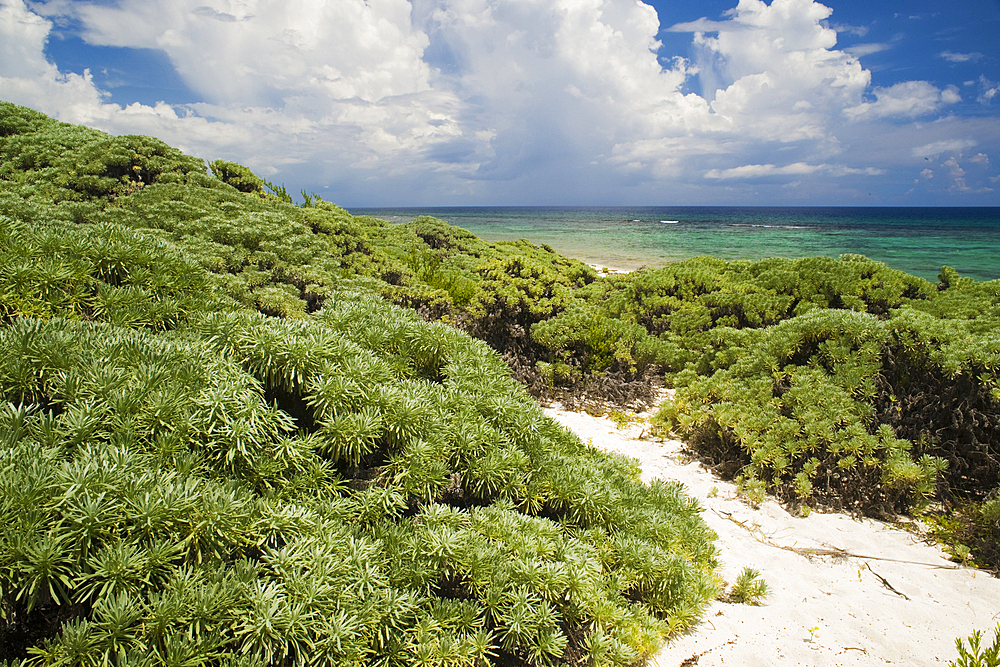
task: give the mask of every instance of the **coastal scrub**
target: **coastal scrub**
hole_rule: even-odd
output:
[[[284,191],[229,163],[204,164],[146,136],[117,138],[54,121],[27,109],[0,103],[0,661],[9,664],[133,664],[630,665],[655,652],[666,638],[694,624],[716,593],[714,535],[699,516],[700,508],[677,484],[642,484],[634,461],[594,450],[547,418],[493,348],[442,322],[474,310],[521,289],[519,264],[538,267],[555,284],[574,286],[592,278],[589,268],[528,244],[491,246],[433,221],[402,228],[353,215],[316,197],[294,207]],[[445,265],[443,243],[462,245],[467,253]]]

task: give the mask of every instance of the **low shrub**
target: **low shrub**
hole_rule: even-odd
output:
[[[956,638],[956,647],[959,653],[959,660],[950,662],[950,667],[1000,667],[1000,623],[994,633],[994,641],[991,647],[982,647],[982,635],[981,631],[975,631],[968,639],[968,649],[964,642],[961,638]]]
[[[771,594],[768,584],[760,576],[760,572],[750,567],[744,567],[739,574],[733,586],[724,598],[725,601],[734,603],[758,606]]]
[[[4,170],[0,178],[0,533],[0,660],[33,664],[159,662],[285,664],[633,664],[697,620],[716,592],[714,536],[678,485],[643,485],[634,461],[595,451],[544,416],[495,351],[455,329],[419,316],[445,317],[467,296],[469,306],[534,291],[517,264],[548,285],[557,301],[592,278],[592,271],[531,244],[486,245],[428,220],[409,228],[356,217],[315,197],[299,208],[237,164],[215,164],[216,179],[183,156],[168,170],[172,152],[156,148],[139,166],[162,174],[126,191],[124,178],[81,191],[63,177],[75,166],[73,149],[116,140],[7,106],[2,108]],[[435,254],[447,246],[466,249],[455,262]]]

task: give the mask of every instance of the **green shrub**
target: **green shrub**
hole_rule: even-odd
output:
[[[689,383],[679,388],[676,401],[660,418],[689,438],[694,446],[719,464],[731,459],[732,474],[739,472],[745,483],[758,478],[785,499],[805,503],[815,496],[826,502],[865,512],[893,512],[932,495],[944,462],[926,455],[914,461],[910,454],[912,444],[895,436],[893,429],[874,420],[875,377],[880,370],[879,359],[887,337],[886,328],[874,317],[845,311],[817,310],[750,335],[728,336],[737,347],[722,346],[714,364],[721,367],[708,377],[693,377]]]
[[[1000,561],[1000,500],[1000,488],[993,491],[984,501],[965,499],[954,500],[942,511],[927,514],[924,518],[934,536],[952,556],[954,560],[974,566],[984,566],[995,569]]]
[[[639,344],[648,337],[646,331],[638,325],[621,320],[604,317],[579,304],[573,304],[564,311],[532,325],[530,331],[532,341],[546,349],[551,359],[580,366],[584,371],[628,370],[634,373],[643,371],[653,360],[647,355],[641,354]]]
[[[58,201],[110,200],[120,195],[139,191],[150,184],[161,182],[183,181],[206,173],[204,163],[150,137],[136,136],[111,137],[98,131],[56,122],[29,110],[1,101],[0,116],[3,129],[0,134],[0,179],[19,183],[37,185],[45,197]]]
[[[0,660],[30,659],[31,663],[160,661],[289,663],[484,664],[630,663],[654,652],[666,636],[694,623],[713,594],[714,538],[679,488],[644,487],[632,462],[594,451],[544,417],[496,353],[467,335],[387,303],[383,294],[421,310],[446,312],[477,294],[483,266],[524,253],[546,279],[575,290],[589,275],[574,263],[528,245],[490,246],[431,221],[413,230],[351,215],[318,199],[303,209],[261,194],[249,172],[230,165],[225,177],[254,185],[250,193],[175,170],[129,191],[96,180],[85,202],[60,163],[36,147],[61,140],[60,156],[71,155],[74,143],[107,139],[18,111],[2,147],[30,169],[6,171],[0,192],[0,391],[8,405],[0,414],[0,625]],[[457,257],[436,254],[441,235],[468,252]]]
[[[738,576],[736,581],[726,597],[725,601],[755,606],[759,606],[770,593],[769,585],[761,578],[759,571],[749,567],[744,567]]]
[[[559,663],[565,653],[585,654],[589,636],[571,628],[598,626],[618,657],[650,654],[666,634],[692,624],[712,596],[713,537],[678,487],[642,486],[633,463],[590,450],[544,417],[503,372],[502,362],[479,344],[448,328],[429,326],[369,295],[343,295],[336,305],[306,320],[274,319],[251,313],[213,315],[170,337],[110,325],[21,319],[0,331],[0,382],[12,406],[4,415],[0,514],[11,527],[0,542],[5,632],[18,633],[38,612],[60,620],[58,634],[33,636],[33,654],[40,665],[65,659],[85,644],[90,655],[172,651],[172,634],[192,638],[182,649],[202,658],[235,650],[271,662],[309,654],[346,662],[393,654],[405,664],[427,654]],[[117,640],[103,631],[105,612],[118,620]]]
[[[950,667],[1000,667],[1000,625],[999,623],[995,633],[993,646],[981,647],[982,635],[981,631],[975,631],[968,639],[968,649],[961,638],[956,638],[956,647],[959,653],[959,659],[950,663]]]
[[[544,417],[514,377],[541,391],[561,389],[627,402],[658,368],[678,391],[662,408],[656,426],[677,432],[754,499],[771,490],[793,504],[825,503],[875,515],[917,507],[933,496],[953,509],[940,520],[978,563],[997,562],[995,490],[1000,484],[1000,386],[997,379],[1000,282],[976,284],[945,268],[937,286],[858,256],[733,262],[701,257],[657,270],[600,278],[587,266],[525,241],[489,244],[433,218],[397,225],[350,213],[313,195],[295,207],[286,192],[233,163],[204,164],[146,137],[113,138],[3,103],[0,115],[0,389],[9,406],[0,413],[0,660],[31,658],[32,664],[159,659],[178,663],[322,661],[331,664],[632,664],[696,621],[716,591],[714,537],[678,484],[642,485],[635,461],[594,451]],[[479,340],[437,322],[454,323]]]

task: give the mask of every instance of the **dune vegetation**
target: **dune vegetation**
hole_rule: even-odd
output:
[[[844,508],[862,514],[924,513],[958,556],[971,563],[1000,565],[1000,281],[977,283],[945,267],[936,285],[858,256],[738,262],[701,258],[623,276],[608,276],[528,241],[491,243],[430,217],[399,226],[349,212],[306,192],[302,204],[238,163],[195,159],[150,137],[114,137],[0,102],[0,558],[0,664],[117,664],[630,665],[655,652],[666,638],[691,626],[720,590],[712,534],[679,484],[642,484],[635,461],[591,448],[544,416],[532,396],[559,397],[589,405],[651,401],[656,382],[677,388],[676,399],[663,404],[655,426],[682,435],[720,473],[735,477],[751,500],[769,492],[794,505]]]
[[[479,285],[507,286],[522,263],[567,291],[597,276],[584,265],[524,243],[493,246],[435,220],[402,227],[358,217],[316,198],[294,207],[286,194],[233,163],[204,164],[148,137],[114,137],[55,121],[7,103],[0,108],[0,381],[0,660],[47,664],[332,664],[437,665],[632,664],[693,622],[716,593],[714,537],[678,484],[642,485],[634,461],[597,452],[547,418],[488,344],[443,323],[469,310],[469,327],[485,327],[499,295]]]

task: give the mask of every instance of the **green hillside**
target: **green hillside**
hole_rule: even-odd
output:
[[[1000,567],[1000,281],[977,283],[944,266],[935,284],[859,256],[732,262],[703,257],[624,276],[600,276],[587,266],[529,242],[490,243],[429,217],[402,226],[350,213],[307,192],[303,204],[236,163],[195,159],[149,137],[113,137],[0,102],[0,591],[0,660],[55,664],[632,665],[654,652],[664,639],[691,626],[718,591],[712,534],[678,485],[641,483],[634,461],[594,450],[542,415],[533,396],[558,397],[592,407],[650,401],[653,385],[664,381],[678,393],[661,408],[656,427],[683,436],[695,452],[755,500],[770,492],[793,506],[833,507],[882,518],[906,511],[927,517],[959,559]]]
[[[490,245],[433,219],[398,228],[311,198],[308,207],[292,206],[286,193],[232,163],[205,164],[147,137],[117,137],[56,122],[29,110],[4,103],[0,110],[0,439],[0,659],[35,664],[325,664],[440,665],[631,664],[654,651],[666,636],[690,626],[716,592],[713,537],[677,484],[643,485],[633,461],[592,450],[546,417],[494,350],[437,319],[485,328],[499,301],[526,284],[523,302],[504,301],[507,314],[531,301],[524,322],[547,300],[596,278],[589,268],[527,243]],[[518,271],[549,279],[548,295],[535,293]]]

